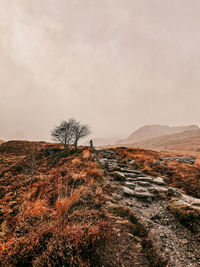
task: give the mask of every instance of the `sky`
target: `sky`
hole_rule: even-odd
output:
[[[199,124],[200,106],[200,0],[161,0],[45,0],[0,0],[0,139],[51,140],[50,131],[62,120],[66,120],[73,117],[85,124],[89,124],[93,132],[92,137],[126,137],[139,127],[147,124],[180,125]]]

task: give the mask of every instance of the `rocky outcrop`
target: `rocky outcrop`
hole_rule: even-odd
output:
[[[195,163],[196,159],[195,157],[160,157],[159,160],[162,161],[175,161],[189,164],[193,165]]]
[[[198,215],[200,211],[200,199],[194,198],[186,195],[176,188],[168,187],[163,177],[155,177],[147,175],[140,171],[134,169],[136,164],[123,163],[119,156],[118,156],[109,150],[102,150],[101,154],[104,155],[103,160],[99,160],[99,163],[103,166],[110,166],[117,168],[117,171],[113,171],[108,167],[107,170],[108,175],[107,182],[109,181],[111,187],[116,189],[109,198],[111,202],[121,206],[130,208],[131,210],[146,229],[148,229],[154,247],[157,248],[159,256],[166,262],[168,267],[187,266],[191,266],[195,267],[200,266],[200,245],[195,234],[192,233],[191,230],[200,231],[199,219]],[[189,215],[194,211],[196,216],[194,222],[190,219],[184,227],[176,216],[176,211],[177,211],[184,215],[185,210],[189,210]]]

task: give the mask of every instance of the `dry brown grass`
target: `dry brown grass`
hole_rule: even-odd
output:
[[[169,209],[181,223],[195,233],[199,239],[200,241],[200,209],[196,208],[196,209],[191,207],[187,205],[181,204],[171,203],[168,207]]]
[[[83,152],[81,154],[82,159],[84,160],[88,160],[91,156],[91,154],[89,150],[83,150]]]
[[[69,210],[72,206],[74,204],[80,199],[81,193],[83,190],[83,188],[81,187],[75,190],[70,192],[70,196],[69,197],[59,198],[56,201],[56,212],[59,216],[63,216],[63,215],[68,213]]]
[[[32,217],[36,216],[40,217],[46,215],[49,211],[49,210],[46,200],[42,200],[38,199],[36,201],[32,202],[28,202],[27,206],[27,210],[25,212],[28,214],[26,215]]]
[[[13,154],[15,150],[10,143],[8,147],[9,153],[7,154],[4,146],[3,159],[0,163],[1,170],[6,171],[0,174],[0,202],[3,222],[2,220],[0,232],[0,258],[1,266],[88,266],[95,265],[98,258],[96,255],[96,250],[101,243],[105,242],[109,235],[106,218],[102,206],[104,202],[103,195],[98,189],[100,186],[97,178],[102,175],[92,157],[90,151],[86,150],[81,153],[79,151],[66,153],[59,147],[55,146],[45,147],[45,144],[41,144],[41,150],[39,150],[40,145],[34,143],[38,150],[35,156],[36,163],[34,176],[32,177],[27,170],[28,163],[30,159],[27,150],[31,151],[31,144],[28,142],[28,149],[23,147],[24,143],[20,143],[20,150],[27,154],[22,160],[20,154],[15,156]],[[12,160],[13,164],[6,164],[8,160]],[[17,148],[18,144],[14,143]]]

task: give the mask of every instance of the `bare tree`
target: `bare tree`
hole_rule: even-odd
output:
[[[73,139],[72,121],[72,120],[67,121],[63,121],[51,131],[52,140],[57,141],[64,145],[65,149],[67,148]]]
[[[87,136],[91,133],[91,131],[88,125],[87,124],[83,125],[79,122],[74,119],[72,119],[73,129],[73,142],[75,149],[77,149],[78,141],[83,138]]]
[[[75,148],[76,149],[77,149],[78,141],[91,133],[90,129],[88,125],[83,125],[79,122],[74,119],[70,119],[67,121],[63,121],[57,126],[52,130],[51,134],[54,141],[57,141],[63,144],[66,150],[66,148],[70,145],[68,144],[73,144]]]

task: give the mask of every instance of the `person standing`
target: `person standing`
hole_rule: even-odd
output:
[[[89,142],[91,148],[92,146],[93,148],[93,143],[92,138]]]

